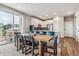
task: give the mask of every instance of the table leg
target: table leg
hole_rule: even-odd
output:
[[[47,52],[47,48],[45,47],[43,47],[45,52]],[[44,45],[47,45],[46,41],[45,43],[44,41]]]
[[[14,39],[15,45],[16,47],[16,39],[17,39],[15,35]]]
[[[19,49],[18,44],[19,46],[18,40],[18,36],[16,40],[18,41],[16,41],[17,45],[16,43],[17,47],[17,52]]]
[[[39,41],[39,54],[40,56],[44,56],[44,53],[43,42]]]

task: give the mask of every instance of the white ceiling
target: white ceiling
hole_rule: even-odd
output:
[[[28,15],[39,16],[39,17],[42,16],[56,16],[54,15],[61,16],[67,16],[67,15],[75,13],[79,8],[79,3],[3,3],[3,4],[15,9],[16,9],[25,13],[30,14]]]

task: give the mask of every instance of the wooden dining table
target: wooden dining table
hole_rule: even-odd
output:
[[[44,56],[44,50],[43,43],[46,42],[50,42],[50,41],[53,37],[54,36],[43,35],[39,35],[29,34],[25,33],[27,34],[18,34],[21,35],[24,37],[25,36],[29,36],[29,35],[33,37],[34,40],[39,41],[39,49],[38,52],[39,50],[39,55],[42,56]],[[17,40],[17,52],[19,48],[18,42],[18,38]]]
[[[39,42],[39,54],[40,56],[44,56],[44,50],[43,43],[45,42],[49,42],[53,37],[54,36],[42,35],[35,35],[34,37],[33,35],[34,40],[40,41]]]

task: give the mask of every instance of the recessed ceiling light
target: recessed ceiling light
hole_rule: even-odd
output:
[[[54,18],[57,20],[59,20],[59,17],[57,16]]]

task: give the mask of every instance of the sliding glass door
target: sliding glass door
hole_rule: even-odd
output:
[[[9,41],[9,37],[10,39],[12,35],[12,33],[10,33],[9,29],[13,28],[13,14],[8,13],[3,11],[0,11],[0,42],[7,41]]]
[[[19,26],[20,22],[19,24],[20,17],[16,15],[12,14],[2,11],[0,11],[0,39],[0,44],[8,43],[13,41],[14,37],[14,32],[20,31],[20,24]],[[3,43],[1,43],[1,42],[5,42]]]

